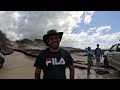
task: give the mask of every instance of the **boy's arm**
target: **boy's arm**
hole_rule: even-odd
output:
[[[96,55],[96,50],[95,48],[94,55]]]
[[[69,67],[70,73],[69,79],[70,77],[70,79],[74,79],[75,72],[74,67],[74,65],[70,65]]]
[[[35,79],[40,79],[41,69],[40,68],[36,68],[35,73]]]
[[[69,79],[74,79],[75,72],[73,63],[74,61],[71,55],[67,52],[65,55],[67,55],[66,58],[67,61],[66,64],[68,67],[70,71]]]

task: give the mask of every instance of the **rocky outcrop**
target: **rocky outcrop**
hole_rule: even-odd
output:
[[[9,55],[13,53],[13,50],[9,48],[8,48],[6,43],[1,43],[0,46],[0,52],[4,55]]]

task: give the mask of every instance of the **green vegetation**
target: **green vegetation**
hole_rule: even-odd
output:
[[[6,35],[7,34],[4,34],[0,29],[0,42],[4,43],[9,40],[7,38]]]

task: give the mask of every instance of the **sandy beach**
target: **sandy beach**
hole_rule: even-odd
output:
[[[1,70],[0,71],[0,79],[33,79],[34,77],[34,71],[35,69],[33,65],[35,60],[35,58],[27,56],[26,56],[22,53],[18,52],[14,52],[13,54],[5,56],[5,62]]]
[[[0,79],[34,79],[34,77],[35,67],[33,66],[36,58],[24,55],[23,53],[18,52],[14,51],[12,54],[8,55],[5,56],[5,62],[2,68],[1,70],[0,68]],[[116,70],[112,70],[110,73],[110,74],[103,75],[99,75],[95,73],[94,69],[91,69],[92,74],[90,76],[91,79],[113,79],[111,78],[115,79],[119,79],[120,77],[116,74],[113,73],[117,73],[117,71]],[[75,68],[75,79],[87,79],[87,72],[86,74],[87,70],[86,72],[87,69],[81,69]],[[85,56],[80,56],[80,54],[78,53],[73,53],[71,54],[75,62],[76,61],[82,61],[83,63],[87,63],[87,57]],[[67,79],[69,79],[69,71],[67,67],[66,72]],[[42,72],[41,78],[43,78],[43,74]]]
[[[0,79],[34,79],[34,77],[35,67],[33,66],[36,58],[24,55],[23,53],[17,52],[14,51],[13,54],[7,55],[5,57],[5,62],[2,68],[1,70],[0,68]],[[76,60],[76,61],[80,60],[80,56],[79,56],[72,54],[72,57],[77,59]],[[69,77],[69,71],[70,70],[66,69],[66,75],[68,79]],[[75,78],[77,79],[76,75]],[[42,74],[41,77],[42,79]],[[82,60],[82,57],[81,58]]]

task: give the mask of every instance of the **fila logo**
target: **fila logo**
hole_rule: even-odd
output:
[[[65,61],[62,57],[59,62],[58,60],[57,62],[57,58],[48,58],[47,57],[46,62],[47,67],[50,62],[52,65],[64,65],[65,63]]]

